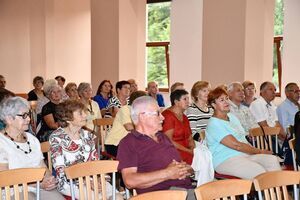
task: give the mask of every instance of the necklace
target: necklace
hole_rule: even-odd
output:
[[[28,146],[28,151],[25,150],[20,147],[14,140],[14,138],[13,138],[9,135],[8,134],[5,130],[4,135],[10,139],[16,146],[16,148],[22,151],[26,154],[28,154],[32,152],[31,145],[30,147],[30,142],[27,140],[27,142],[26,142]],[[27,138],[23,135],[23,139],[26,140]]]
[[[89,113],[92,115],[94,115],[93,108],[90,100],[89,102],[89,107],[91,108],[88,108]]]

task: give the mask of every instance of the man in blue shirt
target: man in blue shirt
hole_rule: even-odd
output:
[[[160,108],[161,107],[165,107],[164,99],[162,95],[163,94],[158,93],[158,86],[156,82],[154,81],[152,81],[148,83],[147,91],[148,91],[149,96],[150,96],[157,100],[157,102]]]
[[[277,113],[279,122],[285,130],[291,125],[294,125],[294,121],[295,115],[299,109],[300,107],[299,102],[300,92],[299,88],[297,84],[292,82],[293,83],[288,83],[285,88],[286,99],[279,105],[276,111]]]

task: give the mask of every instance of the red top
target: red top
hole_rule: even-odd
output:
[[[192,133],[191,130],[188,118],[184,113],[183,116],[183,121],[180,121],[173,112],[167,109],[168,110],[163,111],[162,114],[165,118],[163,124],[163,131],[164,133],[170,129],[174,129],[172,140],[183,146],[187,148],[189,148],[189,137],[190,139]],[[177,149],[179,152],[181,156],[182,160],[191,165],[193,157],[193,155],[185,151],[184,151]]]

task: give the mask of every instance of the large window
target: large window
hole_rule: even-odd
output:
[[[275,4],[274,33],[275,37],[274,38],[273,57],[273,81],[277,89],[277,95],[280,96],[281,94],[281,81],[282,69],[281,54],[283,46],[283,36],[282,38],[283,31],[283,27],[284,7],[283,0],[275,0]]]
[[[169,88],[169,49],[170,27],[170,2],[163,2],[161,3],[155,3],[147,4],[147,42],[146,46],[147,58],[147,76],[146,78],[147,82],[152,81],[157,81],[159,88]]]

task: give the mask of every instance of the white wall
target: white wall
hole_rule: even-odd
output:
[[[203,4],[203,0],[173,0],[171,8],[171,18],[170,55],[170,84],[177,82],[182,82],[185,84],[185,88],[189,91],[194,83],[202,78],[201,70],[202,68],[202,36]]]
[[[91,74],[91,39],[90,16],[90,1],[72,0],[0,0],[0,73],[6,77],[7,81],[7,88],[17,93],[27,93],[32,87],[32,80],[34,76],[41,75],[46,79],[53,78],[57,75],[64,75],[68,81],[78,82],[85,81],[89,82]]]
[[[282,73],[282,92],[285,86],[288,82],[295,82],[300,84],[300,56],[299,58],[300,52],[300,22],[299,24],[300,16],[300,0],[284,0],[284,20],[283,41],[283,45],[284,43],[282,54],[283,55],[282,60],[282,64],[283,68]],[[282,96],[285,97],[284,93]]]

